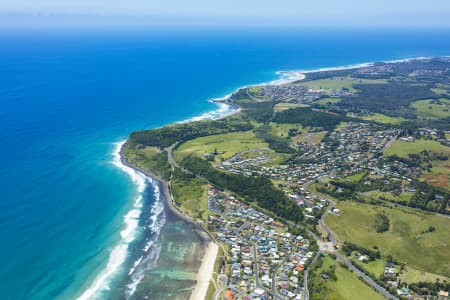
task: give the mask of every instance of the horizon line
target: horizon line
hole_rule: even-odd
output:
[[[141,15],[103,15],[81,14],[24,14],[0,12],[0,28],[21,28],[38,27],[43,28],[57,26],[61,26],[65,28],[108,27],[174,27],[200,27],[204,26],[216,28],[282,28],[309,29],[313,28],[320,29],[403,29],[450,29],[450,24],[443,24],[429,23],[425,24],[411,23],[386,23],[380,22],[367,24],[355,21],[351,21],[346,23],[340,22],[323,22],[323,20],[306,20],[300,21],[289,18],[284,19],[276,18],[271,18],[262,20],[258,17],[223,17],[185,16],[163,16]]]

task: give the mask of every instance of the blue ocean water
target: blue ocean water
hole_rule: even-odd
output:
[[[450,30],[375,31],[335,30],[218,30],[145,28],[141,29],[126,29],[67,30],[45,29],[32,31],[18,30],[0,31],[0,299],[73,299],[85,292],[110,262],[111,251],[123,240],[121,233],[127,227],[123,219],[132,209],[141,192],[129,175],[113,164],[115,144],[134,130],[158,126],[190,118],[217,108],[207,99],[224,96],[240,86],[276,79],[276,70],[310,69],[423,56],[450,55]]]

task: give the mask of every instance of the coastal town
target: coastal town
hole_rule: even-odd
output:
[[[145,161],[152,170],[169,182],[171,197],[183,216],[199,222],[209,234],[211,242],[219,246],[206,299],[325,299],[330,294],[345,295],[347,286],[357,286],[360,297],[372,299],[448,299],[449,287],[448,245],[444,242],[450,238],[446,229],[450,219],[448,162],[450,154],[449,101],[444,91],[448,61],[417,61],[375,65],[367,67],[310,73],[304,78],[287,83],[243,88],[222,102],[239,108],[236,114],[217,121],[203,121],[136,133],[128,150],[131,164]],[[412,88],[418,99],[404,100],[407,105],[395,104],[393,99],[409,99]],[[431,258],[428,264],[414,258],[426,255]],[[374,94],[379,96],[371,100],[360,99],[363,94],[369,99]],[[426,81],[428,86],[409,83],[418,82]],[[381,104],[373,103],[384,98]],[[437,82],[429,89],[430,82]]]
[[[450,0],[373,1],[179,0],[0,0],[0,237],[0,300],[450,300]]]
[[[314,254],[311,248],[311,242],[306,238],[300,235],[293,235],[285,225],[241,202],[234,197],[210,187],[208,191],[208,208],[215,213],[209,216],[208,228],[224,246],[227,250],[229,256],[222,267],[225,278],[223,283],[228,283],[226,287],[225,298],[230,299],[271,299],[280,298],[279,294],[291,298],[302,299],[302,292],[301,285],[304,271]]]

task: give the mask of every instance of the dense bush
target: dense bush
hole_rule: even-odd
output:
[[[261,177],[248,177],[243,175],[233,174],[228,174],[220,171],[214,168],[206,161],[197,157],[189,156],[182,161],[181,166],[197,175],[202,176],[221,190],[228,190],[233,192],[247,201],[251,202],[255,202],[261,207],[281,217],[295,222],[299,222],[303,220],[303,212],[294,202],[288,199],[282,191],[275,188],[269,179]]]
[[[273,117],[274,111],[274,107],[275,103],[272,101],[264,101],[260,102],[246,102],[238,103],[241,107],[244,113],[249,117],[257,121],[257,122],[264,123],[269,122],[272,117]]]
[[[320,127],[326,130],[334,130],[339,123],[348,119],[344,116],[336,114],[312,110],[311,108],[294,108],[281,112],[277,113],[273,121],[279,123],[298,123],[306,127]]]
[[[382,233],[388,231],[390,226],[389,218],[384,214],[382,213],[377,213],[375,217],[375,229],[377,233]]]
[[[269,148],[270,148],[275,151],[281,153],[294,153],[295,151],[294,149],[290,147],[288,139],[284,138],[277,137],[270,134],[270,129],[272,128],[268,125],[264,125],[259,127],[254,131],[256,136],[260,139],[263,140],[269,144]]]
[[[402,84],[390,82],[385,84],[355,84],[352,86],[358,90],[357,94],[353,96],[344,97],[338,105],[349,108],[365,109],[370,111],[379,112],[391,115],[400,110],[409,106],[411,102],[421,99],[434,98],[438,96],[438,95],[431,91],[429,85],[406,84]]]

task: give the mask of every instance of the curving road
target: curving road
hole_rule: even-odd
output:
[[[356,274],[357,274],[359,278],[365,282],[375,290],[382,295],[388,299],[399,300],[399,298],[393,295],[383,287],[378,284],[371,278],[362,272],[351,263],[345,256],[341,255],[338,251],[333,251],[339,261],[343,263],[351,270]],[[319,225],[322,230],[327,233],[331,242],[335,245],[336,239],[334,234],[325,223],[324,221],[330,209],[334,208],[334,201],[325,197],[322,197],[309,190],[308,187],[312,182],[311,180],[304,185],[305,190],[307,190],[312,194],[317,197],[324,199],[330,203],[329,207],[326,210],[319,221]],[[305,272],[305,299],[309,299],[309,292],[307,286],[307,272]],[[316,258],[320,252],[319,250],[315,257]],[[317,242],[317,236],[313,235]]]

